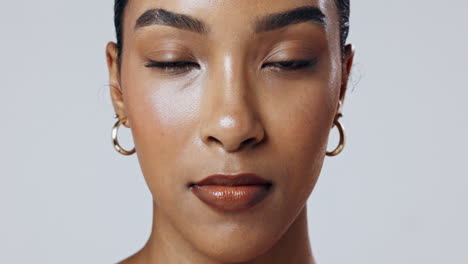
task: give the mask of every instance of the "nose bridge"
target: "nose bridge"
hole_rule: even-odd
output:
[[[204,91],[202,102],[200,137],[206,145],[223,147],[225,151],[230,152],[236,151],[248,146],[252,146],[257,144],[263,140],[264,134],[263,127],[260,122],[256,113],[254,96],[252,88],[249,84],[248,77],[248,73],[243,66],[243,58],[229,54],[224,54],[216,65],[212,65]]]

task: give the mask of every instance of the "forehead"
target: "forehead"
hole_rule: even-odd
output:
[[[134,28],[136,22],[140,15],[149,9],[156,8],[162,8],[176,13],[188,15],[192,17],[197,18],[214,28],[222,31],[227,30],[232,32],[244,29],[255,21],[255,19],[269,14],[278,13],[300,7],[307,6],[313,6],[319,8],[325,15],[328,30],[334,30],[334,27],[339,28],[338,18],[338,14],[334,0],[129,0],[125,11],[124,28],[126,32]]]
[[[130,0],[125,11],[125,17],[123,23],[123,42],[128,44],[124,48],[132,48],[134,40],[141,36],[146,35],[147,30],[139,31],[135,29],[136,22],[144,13],[150,9],[163,9],[173,13],[189,16],[198,20],[209,27],[210,31],[206,39],[218,44],[237,49],[241,46],[246,47],[250,40],[260,35],[253,30],[255,22],[262,18],[276,13],[280,13],[302,7],[312,6],[319,9],[324,16],[325,26],[321,28],[328,46],[332,61],[338,61],[339,57],[340,43],[340,33],[339,18],[335,3],[335,0]],[[275,31],[271,32],[270,37],[276,35]],[[153,30],[158,30],[154,27],[147,27]]]

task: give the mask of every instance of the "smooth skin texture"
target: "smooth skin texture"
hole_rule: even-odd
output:
[[[131,0],[125,10],[121,64],[119,69],[116,43],[110,42],[106,49],[113,106],[120,119],[131,129],[140,166],[154,200],[153,226],[149,240],[142,249],[119,263],[189,263],[210,264],[233,263],[286,263],[305,264],[315,263],[308,236],[306,202],[315,185],[321,170],[334,118],[341,112],[354,52],[350,45],[346,46],[343,58],[340,47],[339,17],[333,0],[247,0],[225,1],[199,0]],[[262,202],[247,210],[235,212],[215,211],[202,202],[188,189],[187,184],[217,173],[232,174],[251,172],[273,181],[272,191]],[[318,7],[324,14],[326,25],[308,22],[298,23],[265,32],[255,32],[255,23],[259,18],[304,6]],[[202,21],[210,29],[203,34],[166,25],[149,25],[134,30],[137,20],[147,9],[160,8],[178,14],[183,14]],[[178,68],[160,68],[154,62],[189,62]],[[306,63],[282,63],[289,61],[301,61]]]

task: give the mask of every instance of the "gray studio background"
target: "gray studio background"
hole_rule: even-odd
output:
[[[345,104],[343,121],[349,140],[344,153],[335,158],[327,158],[319,181],[309,201],[310,231],[314,253],[319,263],[378,264],[415,264],[468,264],[468,116],[468,37],[467,22],[468,2],[463,0],[440,1],[424,0],[352,0],[352,12],[350,41],[356,45],[357,55],[352,85]],[[108,80],[104,51],[107,41],[114,40],[113,15],[113,1],[34,1],[1,1],[0,20],[0,263],[113,263],[133,253],[143,246],[149,234],[151,222],[151,198],[135,157],[124,157],[116,153],[111,146],[110,133],[114,120],[107,84]],[[127,130],[122,129],[125,145],[131,146],[131,138]]]

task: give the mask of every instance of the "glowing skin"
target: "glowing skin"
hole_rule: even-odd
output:
[[[122,118],[128,119],[125,125],[131,128],[140,165],[154,201],[153,229],[147,244],[138,252],[121,263],[198,263],[202,264],[241,263],[314,263],[307,230],[306,202],[314,187],[321,170],[334,117],[340,112],[339,102],[344,100],[353,54],[350,45],[346,49],[344,60],[341,59],[338,16],[334,1],[290,0],[247,0],[225,1],[199,0],[130,0],[125,11],[121,70],[118,69],[116,44],[109,43],[106,50],[111,84],[111,94],[115,111]],[[213,209],[196,196],[187,186],[212,174],[233,174],[254,173],[272,182],[272,188],[264,199],[245,210],[225,211]],[[299,23],[264,32],[255,32],[254,25],[258,18],[304,6],[317,7],[325,16],[326,26],[309,22]],[[165,25],[150,25],[134,30],[135,22],[147,9],[160,8],[174,13],[187,15],[202,21],[209,27],[208,33],[202,34]],[[190,62],[185,66],[168,72],[153,62]],[[277,62],[300,62],[292,65]]]

